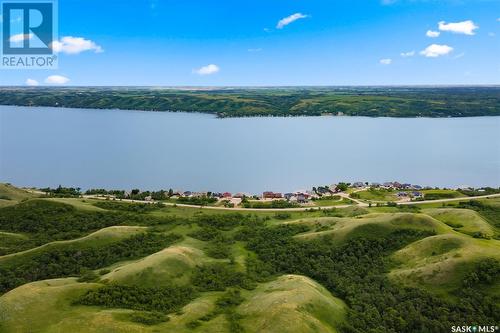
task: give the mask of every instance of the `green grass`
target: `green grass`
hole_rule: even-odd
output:
[[[392,201],[398,201],[397,192],[393,190],[379,189],[368,189],[368,190],[356,192],[352,194],[351,194],[353,198],[357,198],[362,200],[373,201],[381,201],[385,202]]]
[[[150,287],[174,284],[179,285],[188,285],[192,272],[196,266],[201,265],[210,260],[198,249],[192,247],[178,246],[173,246],[136,261],[117,266],[108,274],[102,276],[102,280],[111,283],[117,283],[123,285],[133,285]]]
[[[20,189],[8,184],[0,183],[0,208],[3,207],[16,204],[23,200],[25,200],[37,197],[37,195],[30,193],[26,190]]]
[[[427,209],[423,212],[448,225],[458,231],[473,236],[490,238],[495,235],[495,231],[493,227],[480,216],[477,212],[467,209],[445,208],[435,208],[433,209]]]
[[[425,200],[430,200],[447,199],[451,199],[455,198],[466,197],[465,195],[459,192],[454,190],[435,189],[433,190],[424,190],[422,191]]]
[[[260,285],[253,291],[244,294],[246,301],[239,305],[236,311],[244,317],[241,323],[246,332],[267,332],[271,333],[276,332],[304,333],[311,332],[338,332],[337,328],[344,321],[346,313],[346,306],[343,301],[335,297],[323,287],[307,277],[295,275],[284,275],[274,281]]]
[[[350,200],[345,198],[335,199],[322,199],[324,198],[321,199],[312,201],[312,202],[315,206],[322,207],[328,207],[332,206],[347,205],[352,204],[354,203]]]
[[[312,231],[307,232],[297,235],[296,238],[306,240],[326,236],[338,242],[344,242],[349,239],[362,237],[373,238],[382,237],[399,228],[433,231],[437,232],[450,229],[448,226],[442,225],[437,221],[428,216],[422,214],[404,213],[398,213],[384,214],[375,213],[352,218],[330,217],[319,218],[303,219],[291,222],[293,224],[305,224],[312,228]]]

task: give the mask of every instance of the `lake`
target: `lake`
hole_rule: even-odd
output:
[[[447,187],[464,186],[500,186],[500,117],[455,118],[439,119],[420,118],[414,119],[347,117],[253,118],[233,118],[219,119],[210,115],[200,114],[129,111],[0,106],[0,182],[8,182],[19,186],[54,187],[58,185],[89,188],[126,189],[136,188],[153,190],[169,188],[200,191],[204,190],[259,193],[265,190],[289,191],[344,181],[368,181],[372,182],[397,181],[415,184]]]

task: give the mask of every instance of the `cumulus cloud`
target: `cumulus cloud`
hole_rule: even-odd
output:
[[[69,78],[59,75],[51,75],[45,79],[45,83],[55,85],[60,85],[68,83],[70,80]]]
[[[475,33],[474,31],[479,28],[474,22],[470,20],[465,21],[453,23],[447,23],[444,21],[439,22],[439,30],[444,31],[452,32],[453,33],[469,35],[474,35]]]
[[[20,34],[12,35],[9,40],[10,42],[17,43],[23,42],[24,40],[28,40],[33,38],[33,34],[32,33],[28,34],[22,34],[22,33]]]
[[[25,84],[28,86],[38,86],[39,84],[40,83],[36,80],[29,78],[25,81]]]
[[[416,52],[414,51],[411,51],[407,52],[402,52],[400,55],[403,57],[410,57],[414,56]]]
[[[308,15],[305,15],[301,13],[297,13],[293,14],[280,20],[277,24],[276,28],[278,29],[282,29],[286,26],[300,19],[303,19],[308,17]]]
[[[209,75],[214,74],[220,71],[220,67],[214,64],[209,64],[209,65],[201,67],[202,68],[196,69],[193,72],[199,75]]]
[[[388,65],[392,64],[392,59],[388,58],[384,58],[386,59],[382,59],[378,62],[383,65]]]
[[[94,51],[95,53],[99,53],[103,52],[102,47],[98,45],[94,42],[81,37],[66,36],[61,38],[60,41],[55,41],[51,44],[53,49],[55,53],[77,54],[87,51]]]
[[[440,36],[440,32],[439,31],[435,31],[429,30],[426,32],[426,36],[432,38],[436,38]]]
[[[433,45],[430,45],[425,49],[420,52],[420,54],[426,57],[436,58],[437,57],[449,54],[453,51],[453,47],[447,46],[449,45],[431,44]]]

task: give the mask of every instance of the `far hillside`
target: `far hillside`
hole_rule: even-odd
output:
[[[0,105],[37,106],[77,108],[116,109],[153,111],[173,111],[210,113],[222,117],[285,116],[309,116],[332,115],[380,117],[447,117],[496,116],[500,115],[500,87],[431,87],[427,88],[409,87],[294,87],[247,88],[183,89],[151,88],[106,88],[88,87],[68,88],[28,88],[6,87],[0,89]]]

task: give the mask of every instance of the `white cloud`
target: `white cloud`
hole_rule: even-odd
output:
[[[408,52],[404,52],[400,54],[403,57],[410,57],[414,56],[416,52],[414,51],[410,51]]]
[[[452,23],[447,23],[443,21],[439,22],[439,30],[444,31],[452,32],[453,33],[469,35],[473,35],[476,33],[473,31],[479,28],[473,21],[469,20],[460,22]]]
[[[79,37],[65,36],[67,37],[62,37],[60,41],[54,41],[52,44],[53,50],[57,53],[61,52],[68,54],[78,54],[85,51],[94,51],[95,53],[99,53],[103,52],[103,48],[95,43],[96,42]]]
[[[379,62],[379,63],[384,65],[388,65],[392,64],[392,59],[388,58],[384,59],[381,59]]]
[[[282,29],[286,26],[300,19],[303,19],[308,17],[308,15],[305,15],[301,13],[296,13],[292,15],[291,15],[280,20],[277,24],[276,28],[278,29]]]
[[[457,59],[461,58],[465,56],[465,52],[463,52],[453,57],[453,59]]]
[[[440,32],[439,31],[435,31],[429,30],[426,32],[426,36],[432,38],[436,38],[440,36]]]
[[[425,49],[420,52],[420,54],[426,57],[436,58],[437,57],[449,54],[453,51],[453,47],[446,45],[445,45],[434,44],[430,45]]]
[[[193,71],[195,73],[199,75],[209,75],[214,74],[220,71],[220,69],[217,65],[213,64],[208,64],[210,65],[204,66],[202,67]]]
[[[60,85],[68,83],[70,80],[69,78],[59,75],[54,75],[50,76],[45,79],[45,83],[55,85]]]
[[[28,34],[22,34],[22,33],[20,34],[12,35],[9,40],[11,42],[15,43],[19,43],[25,40],[28,40],[33,38],[33,34],[32,33]]]
[[[29,78],[28,78],[25,83],[28,86],[38,86],[39,84],[40,83],[36,80]]]

